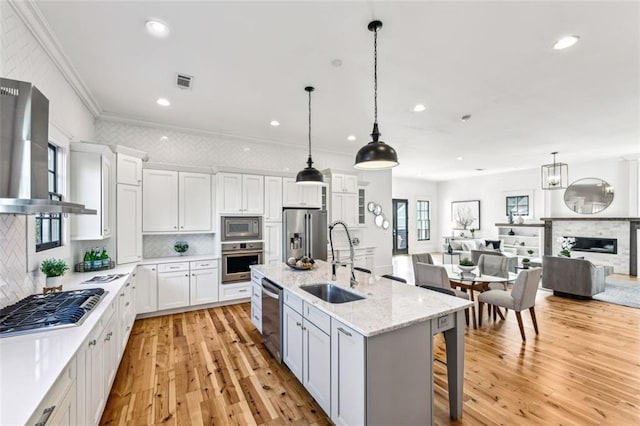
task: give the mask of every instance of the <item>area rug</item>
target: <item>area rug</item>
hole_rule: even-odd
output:
[[[607,277],[605,285],[605,292],[594,295],[593,299],[605,302],[636,308],[640,308],[640,283],[620,280]]]

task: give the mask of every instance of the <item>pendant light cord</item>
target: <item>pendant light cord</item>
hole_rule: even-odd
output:
[[[309,111],[308,118],[308,132],[309,152],[309,161],[311,158],[311,91],[309,91],[308,94],[308,113]]]
[[[377,104],[377,29],[378,31],[377,27],[374,32],[374,123],[377,123],[377,115],[378,111]]]

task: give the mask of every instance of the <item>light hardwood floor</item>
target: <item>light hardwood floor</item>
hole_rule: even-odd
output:
[[[483,321],[482,329],[466,329],[464,412],[462,422],[449,420],[445,365],[434,362],[435,397],[434,402],[434,424],[476,425],[483,424],[525,425],[529,424],[640,425],[640,310],[596,301],[578,301],[556,297],[545,291],[539,291],[536,306],[540,335],[536,338],[528,315],[523,315],[528,340],[523,344],[513,312],[509,312],[505,321]],[[276,363],[261,345],[259,335],[250,321],[250,304],[243,304],[136,321],[105,410],[101,423],[131,425],[164,424],[192,425],[203,424],[326,424],[331,422],[286,367]],[[435,336],[436,359],[445,360],[443,337]]]

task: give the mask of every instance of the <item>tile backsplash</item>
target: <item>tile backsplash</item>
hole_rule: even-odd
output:
[[[143,258],[149,258],[178,256],[173,248],[175,241],[186,241],[189,245],[189,249],[186,254],[189,255],[202,255],[215,254],[215,234],[183,234],[179,235],[147,235],[143,236]]]
[[[0,307],[4,307],[10,305],[27,296],[34,293],[38,285],[37,280],[34,273],[27,273],[27,266],[26,227],[27,219],[25,215],[16,215],[0,214]]]

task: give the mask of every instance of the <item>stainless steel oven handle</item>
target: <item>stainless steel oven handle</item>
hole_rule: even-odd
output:
[[[257,254],[262,254],[263,250],[250,250],[246,251],[229,251],[225,252],[225,251],[222,252],[223,256],[231,257],[240,256],[238,255]]]
[[[268,296],[274,299],[278,300],[279,298],[279,294],[273,293],[267,290],[263,287],[262,292]]]

